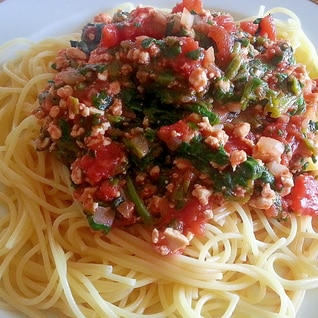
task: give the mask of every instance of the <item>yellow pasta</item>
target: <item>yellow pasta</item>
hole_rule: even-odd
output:
[[[15,59],[5,62],[0,72],[0,176],[1,186],[0,201],[1,207],[0,232],[0,308],[20,311],[30,317],[48,317],[48,310],[62,317],[201,317],[295,317],[305,290],[318,287],[318,220],[309,216],[297,217],[293,215],[287,223],[266,218],[262,212],[231,201],[213,210],[214,217],[207,226],[205,237],[195,237],[182,255],[161,256],[151,248],[151,232],[139,225],[128,230],[112,229],[106,237],[90,231],[79,204],[73,200],[68,170],[50,154],[36,151],[35,141],[39,134],[40,128],[36,118],[29,114],[38,106],[36,98],[52,75],[51,64],[59,49],[68,46],[69,40],[79,36],[73,34],[32,44]],[[289,38],[295,47],[297,60],[307,65],[313,77],[318,75],[318,58],[314,48],[302,31],[297,16],[281,7],[269,11],[285,13],[291,18],[287,21],[276,21],[280,36]]]

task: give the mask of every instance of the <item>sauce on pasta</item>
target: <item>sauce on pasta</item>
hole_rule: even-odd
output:
[[[153,249],[152,225],[138,222],[130,226],[113,226],[107,235],[97,231],[91,231],[83,214],[83,205],[73,198],[74,186],[70,184],[69,162],[61,163],[59,156],[46,151],[38,151],[36,141],[41,133],[41,126],[37,118],[30,114],[39,108],[38,96],[44,99],[43,89],[58,73],[52,66],[61,52],[73,44],[81,42],[80,33],[61,37],[30,44],[30,48],[20,54],[18,58],[5,62],[0,70],[0,176],[1,184],[0,201],[1,205],[0,224],[0,308],[6,310],[16,310],[29,317],[46,317],[50,314],[60,317],[118,317],[133,318],[142,316],[161,317],[251,317],[288,318],[295,317],[300,306],[306,290],[316,288],[318,280],[318,226],[317,217],[310,215],[301,215],[291,212],[284,220],[266,215],[263,209],[255,208],[242,201],[232,199],[212,205],[213,214],[203,220],[204,227],[198,227],[198,232],[203,229],[205,235],[195,235],[188,246],[173,254],[162,255]],[[308,72],[312,78],[318,75],[318,55],[301,28],[300,21],[294,13],[284,8],[273,8],[268,12],[246,19],[252,21],[278,13],[287,15],[288,20],[275,19],[277,39],[288,38],[295,52],[296,62],[306,66]],[[316,182],[312,180],[317,167],[312,158],[306,166],[306,172],[297,173],[294,180],[299,191],[295,196],[300,199],[308,189],[305,184],[315,187]],[[274,127],[275,139],[281,137],[277,128],[287,129],[290,142],[302,142],[304,136],[299,137],[288,121]],[[135,8],[131,5],[122,5],[128,7],[123,12],[130,12]],[[183,221],[191,224],[191,212]],[[188,1],[183,2],[198,5],[202,9],[200,2]],[[109,165],[107,171],[113,172],[116,167]],[[4,54],[10,43],[0,49]],[[304,82],[314,85],[305,75]],[[189,158],[182,158],[181,163],[190,162]],[[121,148],[114,147],[115,153],[121,153]],[[191,167],[189,173],[195,173],[197,168]],[[131,179],[136,188],[136,180],[131,175]],[[296,119],[305,114],[289,117]],[[310,206],[313,198],[307,197]],[[22,43],[18,38],[13,43]],[[169,125],[162,125],[169,131]],[[194,198],[192,204],[198,206]],[[202,61],[193,59],[194,63]]]
[[[271,14],[257,19],[236,24],[232,16],[203,9],[201,1],[183,1],[168,12],[148,7],[138,7],[130,12],[118,11],[113,17],[103,14],[96,16],[94,23],[87,24],[83,29],[80,41],[71,41],[72,46],[60,51],[53,66],[57,73],[39,98],[40,106],[35,113],[41,122],[42,128],[38,149],[50,151],[70,169],[75,198],[80,201],[91,228],[108,233],[112,227],[126,227],[138,223],[151,225],[154,249],[164,255],[183,251],[194,235],[204,235],[205,224],[213,217],[213,208],[229,200],[247,204],[251,207],[261,209],[266,216],[286,221],[291,213],[316,215],[318,210],[318,184],[313,173],[307,170],[309,163],[316,160],[318,123],[316,118],[318,93],[317,81],[310,78],[305,67],[296,63],[292,46],[285,40],[277,38],[274,20]]]

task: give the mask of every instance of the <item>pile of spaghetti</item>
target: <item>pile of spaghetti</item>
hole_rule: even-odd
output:
[[[44,41],[33,45],[19,57],[4,64],[0,72],[1,133],[0,144],[1,217],[0,222],[0,308],[19,310],[31,317],[47,317],[47,310],[68,317],[294,317],[307,290],[318,286],[318,188],[316,163],[318,127],[317,115],[318,97],[318,58],[315,50],[302,31],[297,17],[286,9],[278,8],[237,23],[229,14],[205,10],[201,2],[184,0],[169,12],[141,6],[127,11],[118,10],[112,17],[102,13],[83,28],[82,33]],[[275,11],[291,16],[288,21],[273,20]]]

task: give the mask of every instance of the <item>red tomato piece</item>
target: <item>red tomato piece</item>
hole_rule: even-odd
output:
[[[303,215],[311,215],[313,216],[318,215],[318,182],[312,175],[308,174],[303,174],[296,177],[294,182],[294,186],[291,192],[286,199],[290,203],[290,207],[293,212]]]
[[[228,142],[224,145],[224,149],[229,153],[230,153],[236,150],[243,150],[249,155],[251,155],[252,151],[252,147],[246,142],[245,143],[244,139],[236,137],[232,135],[231,137],[230,135]]]
[[[121,41],[128,40],[135,40],[135,38],[142,35],[152,37],[158,39],[164,37],[167,28],[166,22],[158,12],[152,8],[148,7],[139,7],[132,11],[128,21],[125,22],[125,24],[117,23],[106,24],[103,28],[102,32],[102,36],[100,44],[101,47],[106,48],[112,47],[118,45]]]
[[[112,184],[110,181],[106,180],[107,181],[103,181],[96,194],[98,199],[104,201],[108,202],[118,197],[119,190],[119,186],[117,185]]]
[[[189,37],[184,37],[180,39],[182,43],[181,49],[183,54],[187,54],[185,53],[196,50],[199,48],[199,43],[191,38]]]
[[[199,46],[198,42],[188,37],[182,37],[184,38],[180,38],[181,51],[181,55],[180,53],[177,58],[171,58],[169,61],[169,65],[177,72],[183,74],[183,76],[189,76],[193,70],[198,68],[201,64],[202,60],[194,60],[186,56],[188,52],[194,51],[198,49],[200,47]]]
[[[111,143],[105,146],[99,145],[95,150],[95,156],[85,155],[79,160],[78,167],[83,171],[86,176],[86,179],[90,184],[94,185],[98,183],[103,179],[106,179],[115,175],[122,172],[122,165],[125,161],[125,154],[123,150],[122,146],[116,143]]]
[[[105,48],[109,48],[118,45],[120,42],[121,41],[119,32],[115,24],[108,24],[104,26],[102,30],[102,35],[100,45]]]
[[[181,120],[169,126],[162,126],[159,131],[158,133],[158,137],[167,144],[167,145],[171,150],[175,150],[182,142],[189,142],[192,138],[194,135],[194,131],[190,128],[188,124]]]
[[[268,37],[270,40],[275,41],[276,39],[276,29],[274,19],[272,15],[270,14],[261,19],[259,26],[260,29],[259,34],[264,37]]]
[[[185,8],[190,11],[194,11],[199,14],[203,12],[203,7],[202,0],[183,0],[182,3],[178,3],[172,10],[172,13],[175,13],[182,12],[184,8]]]
[[[255,35],[259,27],[260,26],[252,21],[243,21],[241,22],[240,23],[240,27],[243,31],[248,33],[252,35]]]
[[[132,11],[130,19],[128,26],[124,26],[121,30],[123,40],[130,39],[134,40],[135,37],[144,35],[158,39],[160,39],[164,36],[166,32],[167,22],[157,11],[150,7],[139,7]]]
[[[219,65],[222,67],[225,67],[229,61],[231,54],[234,42],[233,38],[229,32],[223,27],[219,25],[215,24],[209,26],[209,29],[208,36],[214,40],[216,46],[215,55]]]
[[[220,16],[216,16],[213,20],[214,21],[218,24],[217,25],[224,27],[228,32],[233,33],[235,32],[237,28],[233,17],[229,15],[218,15]]]
[[[197,198],[190,196],[186,205],[179,212],[178,210],[180,216],[182,216],[181,219],[184,225],[184,229],[189,231],[194,234],[200,236],[200,235],[204,235],[205,231],[205,226],[207,222],[206,216],[204,215],[204,211],[209,208],[211,208],[206,206],[204,208],[199,202]]]

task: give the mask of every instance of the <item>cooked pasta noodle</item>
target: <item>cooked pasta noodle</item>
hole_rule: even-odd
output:
[[[213,210],[214,217],[208,225],[205,237],[195,237],[182,255],[160,256],[150,247],[151,233],[143,226],[137,225],[126,231],[113,228],[106,237],[90,231],[78,203],[73,201],[68,170],[50,154],[35,151],[35,140],[39,134],[39,126],[36,118],[29,115],[37,106],[37,96],[52,75],[51,64],[59,49],[68,46],[69,40],[79,36],[74,34],[33,44],[15,59],[4,63],[0,75],[0,124],[1,128],[0,147],[1,214],[0,223],[0,308],[20,311],[30,317],[48,317],[48,310],[65,317],[174,317],[295,317],[306,290],[318,287],[318,220],[309,216],[297,217],[293,215],[287,223],[266,218],[262,212],[234,202],[229,202]],[[269,11],[284,13],[291,18],[287,21],[278,21],[279,34],[290,39],[296,48],[296,56],[299,62],[306,64],[313,77],[318,75],[318,59],[314,48],[302,32],[299,21],[295,14],[283,8],[277,8]]]

